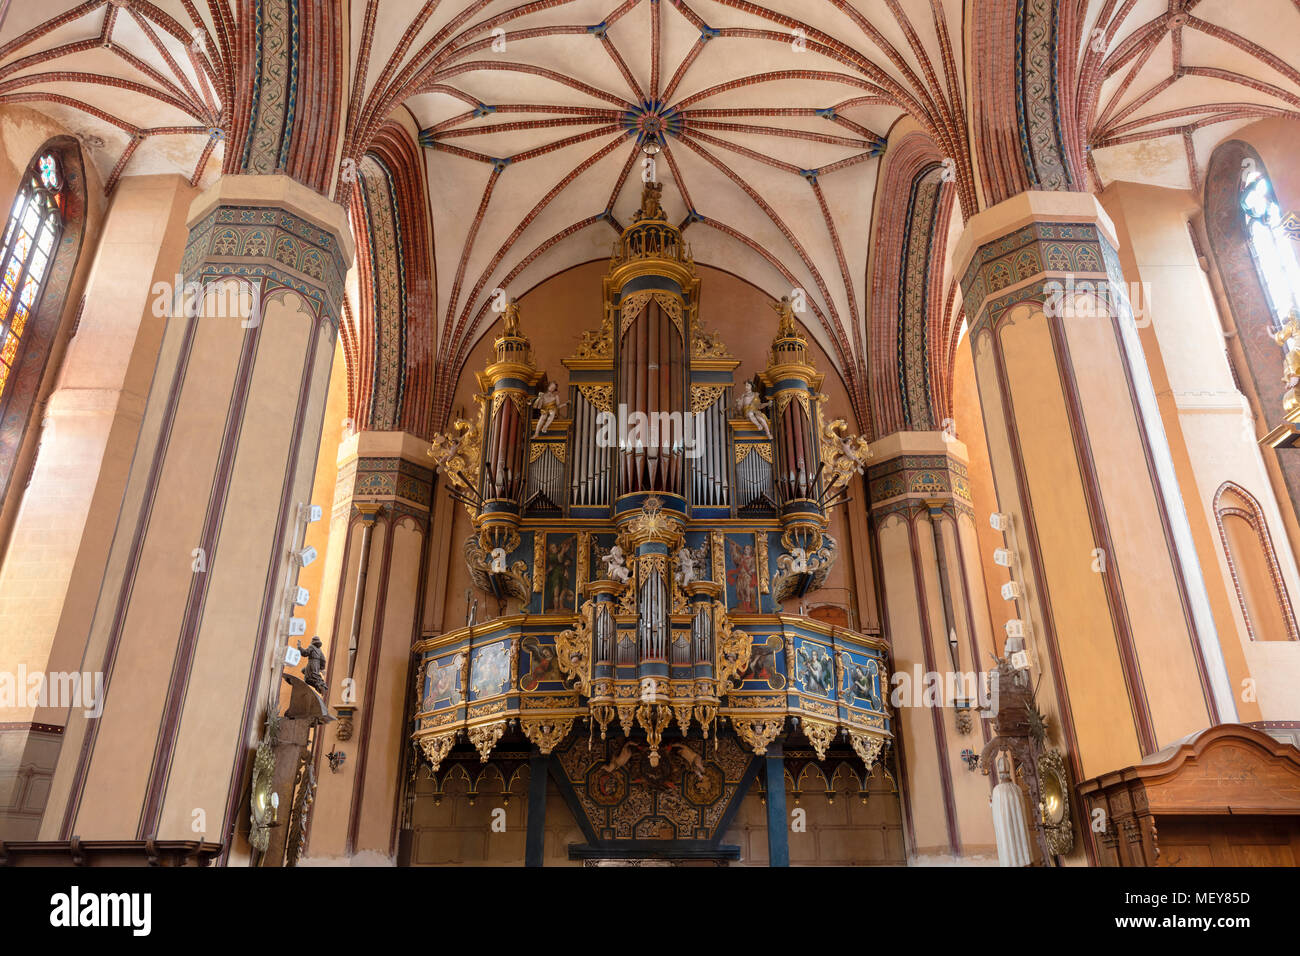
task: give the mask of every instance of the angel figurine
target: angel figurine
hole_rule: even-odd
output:
[[[532,437],[537,438],[550,427],[560,409],[566,407],[568,402],[559,402],[558,383],[552,381],[546,391],[538,394],[531,403],[533,407],[539,410],[540,414]]]
[[[762,430],[766,437],[770,440],[772,436],[769,422],[762,410],[770,406],[771,402],[761,402],[760,397],[754,390],[752,382],[746,381],[744,391],[735,402],[735,409],[742,414],[756,427]]]
[[[627,584],[631,571],[627,565],[624,553],[621,547],[616,542],[602,558],[605,565],[605,571],[606,577],[622,584]]]
[[[494,574],[507,572],[507,555],[505,549],[497,546],[490,553],[491,558],[490,567],[490,571]]]
[[[681,547],[674,556],[677,566],[677,572],[676,576],[678,585],[684,587],[696,580],[695,564],[694,555],[688,547]]]

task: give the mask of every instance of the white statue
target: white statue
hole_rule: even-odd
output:
[[[496,547],[490,553],[491,558],[490,569],[491,573],[507,573],[507,555],[505,549],[501,547]]]
[[[807,551],[800,547],[796,547],[790,550],[791,559],[790,570],[793,573],[806,573],[808,569]]]
[[[675,559],[677,566],[677,583],[683,587],[695,581],[696,575],[693,555],[689,548],[683,547],[675,553]]]
[[[1022,793],[1020,787],[1011,780],[1005,754],[999,754],[996,765],[999,781],[993,792],[991,800],[995,835],[1000,867],[1022,867],[1030,865],[1031,859]]]
[[[546,391],[537,395],[531,405],[540,412],[536,427],[532,437],[537,438],[547,431],[561,408],[566,407],[568,402],[559,402],[558,383],[552,381]]]
[[[602,557],[605,564],[605,573],[608,578],[623,584],[627,583],[631,573],[626,564],[624,552],[616,542],[609,552]]]
[[[744,393],[735,401],[735,409],[741,413],[756,427],[761,429],[767,438],[771,439],[772,435],[769,422],[762,410],[770,406],[771,402],[761,402],[759,396],[754,391],[752,382],[746,381]]]

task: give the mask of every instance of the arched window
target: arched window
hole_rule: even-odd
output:
[[[1243,488],[1232,482],[1225,482],[1216,493],[1214,504],[1215,515],[1233,583],[1250,638],[1255,641],[1296,640],[1300,635],[1263,514],[1255,498]]]
[[[64,182],[61,168],[53,151],[38,156],[25,173],[6,226],[0,258],[0,411],[4,407],[9,391],[8,385],[19,360],[28,321],[37,307],[63,227],[64,207]]]
[[[55,136],[39,147],[19,181],[0,235],[0,503],[5,500],[36,410],[42,386],[50,380],[49,360],[59,331],[75,323],[75,311],[68,308],[86,225],[86,182],[79,144],[70,136]]]
[[[1280,327],[1287,315],[1294,310],[1300,310],[1300,266],[1297,262],[1290,233],[1291,225],[1284,217],[1268,178],[1253,159],[1248,158],[1243,161],[1239,200],[1252,257],[1269,301],[1275,325]]]

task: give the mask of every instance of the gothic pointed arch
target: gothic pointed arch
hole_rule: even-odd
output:
[[[357,243],[358,313],[346,322],[343,336],[350,381],[350,416],[360,429],[403,430],[427,438],[432,429],[432,388],[436,339],[433,296],[432,249],[422,167],[416,143],[400,122],[391,122],[380,129],[358,165],[355,187],[351,190],[350,207]]]
[[[896,139],[886,155],[881,176],[870,275],[869,332],[872,420],[876,437],[902,430],[929,430],[939,428],[944,417],[950,417],[952,363],[960,321],[954,284],[944,280],[947,240],[955,199],[952,170],[933,141],[921,132],[909,132]]]

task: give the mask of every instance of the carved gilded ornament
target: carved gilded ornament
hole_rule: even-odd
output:
[[[594,601],[590,599],[583,603],[579,611],[578,620],[575,628],[564,630],[556,635],[557,663],[560,670],[566,676],[574,679],[574,687],[581,694],[590,696],[592,656],[593,619],[595,611]]]
[[[464,489],[474,487],[481,454],[481,438],[479,428],[472,423],[464,420],[457,420],[448,432],[434,435],[427,453],[434,463],[435,470],[452,484],[453,488]],[[474,518],[474,510],[467,505],[466,510]]]
[[[542,754],[547,755],[567,737],[572,727],[574,717],[565,718],[546,718],[526,719],[522,721],[522,729],[528,740],[537,746]]]
[[[480,535],[472,534],[464,542],[463,553],[468,570],[476,588],[486,593],[493,594],[490,549],[485,547]],[[494,574],[497,582],[508,597],[524,602],[530,601],[532,591],[532,583],[527,563],[517,559],[506,571]],[[509,553],[519,546],[518,533],[511,531],[511,539],[501,546]]]
[[[572,358],[578,360],[603,359],[611,358],[613,353],[613,324],[607,311],[598,330],[587,330],[582,333],[582,338]]]
[[[719,529],[713,529],[710,534],[711,562],[710,566],[714,583],[725,587],[724,540],[724,532]]]
[[[827,494],[837,488],[848,484],[855,473],[861,475],[865,471],[866,463],[874,456],[867,440],[859,436],[847,434],[847,422],[843,419],[836,419],[823,426],[821,436],[821,459],[825,466]]]
[[[590,570],[590,552],[591,534],[587,531],[580,531],[578,535],[577,558],[576,590],[578,594],[582,594],[585,586],[588,582]]]
[[[591,406],[602,412],[611,412],[613,408],[613,385],[602,385],[580,384],[578,388],[579,392]]]
[[[656,301],[664,311],[668,314],[679,334],[683,334],[683,311],[681,299],[675,295],[662,291],[648,290],[630,294],[620,301],[620,335],[624,334],[640,312],[652,300]]]
[[[753,751],[756,755],[761,756],[765,754],[768,746],[773,742],[783,729],[785,719],[783,715],[769,718],[732,718],[732,725],[736,733]]]
[[[753,641],[751,635],[735,626],[722,603],[713,601],[713,618],[716,623],[717,655],[717,680],[722,693],[726,694],[738,686],[736,680],[749,665]]]
[[[663,733],[674,718],[673,710],[668,706],[652,703],[641,703],[636,709],[635,719],[645,731],[649,748],[648,759],[651,767],[657,767],[660,759],[659,749]],[[682,728],[682,734],[687,733],[690,724]],[[623,726],[630,729],[631,723],[624,723]]]
[[[769,593],[769,582],[768,540],[766,532],[760,531],[755,533],[756,551],[756,564],[758,575],[759,593],[764,594]]]
[[[735,461],[738,464],[745,460],[751,452],[758,454],[760,458],[769,463],[773,463],[773,451],[770,443],[745,443],[737,442],[734,447]]]
[[[421,738],[419,744],[432,768],[436,772],[442,762],[453,748],[458,731],[451,731]]]
[[[492,396],[492,412],[495,416],[506,399],[509,398],[520,416],[526,420],[529,416],[523,393],[517,391],[513,389],[502,389],[494,392]]]
[[[470,727],[468,731],[468,736],[471,743],[478,751],[482,762],[486,763],[490,757],[491,751],[504,734],[506,727],[506,721],[502,720]]]
[[[705,359],[729,359],[733,357],[726,345],[722,342],[719,334],[705,329],[700,322],[694,320],[691,324],[691,350],[692,358]]]
[[[655,495],[651,495],[645,500],[640,513],[627,526],[625,532],[633,549],[648,541],[667,544],[672,550],[678,545],[681,534],[681,521],[675,517],[662,511],[662,501]]]
[[[833,536],[814,529],[805,529],[801,544],[797,536],[789,531],[783,534],[782,543],[788,553],[779,556],[776,562],[777,570],[771,577],[771,586],[775,601],[779,603],[799,594],[820,589],[824,584],[835,562],[837,554],[837,544]]]
[[[690,408],[693,413],[697,413],[705,411],[718,401],[726,391],[726,385],[693,384],[690,391]]]
[[[534,535],[533,593],[542,593],[545,571],[545,551],[546,533],[538,530]]]
[[[863,762],[869,773],[879,759],[884,747],[884,738],[872,735],[849,732],[849,737],[852,748]]]
[[[824,760],[829,747],[839,732],[839,728],[835,723],[803,717],[800,723],[801,728],[811,744],[819,760]]]

